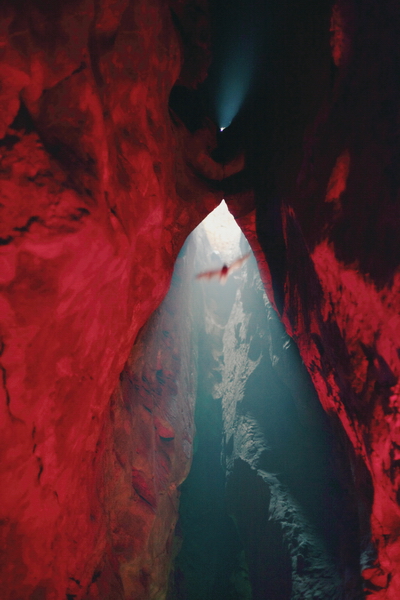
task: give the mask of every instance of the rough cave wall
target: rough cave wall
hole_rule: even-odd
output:
[[[399,87],[397,75],[400,13],[397,2],[354,2],[341,0],[332,7],[330,3],[288,3],[286,16],[280,16],[285,38],[275,71],[277,78],[282,74],[267,116],[257,115],[270,133],[272,142],[256,197],[258,234],[272,274],[272,286],[287,329],[296,341],[326,412],[338,416],[357,454],[354,472],[364,513],[369,513],[376,556],[370,551],[363,566],[366,590],[370,598],[399,598],[400,580],[398,448],[400,296],[399,291],[399,161],[398,128]],[[363,462],[371,475],[369,483],[358,466]]]
[[[124,558],[113,556],[118,543],[107,516],[112,510],[113,496],[104,467],[114,432],[109,399],[121,397],[115,389],[136,335],[167,290],[174,260],[187,234],[221,198],[197,172],[203,159],[198,140],[168,113],[168,95],[174,83],[191,86],[204,77],[209,61],[208,29],[204,3],[76,0],[59,4],[19,0],[1,4],[1,234],[1,475],[1,574],[3,598],[53,599],[96,597],[102,563],[104,590],[110,583],[109,598],[124,597],[120,571]],[[363,571],[371,598],[397,600],[399,593],[398,421],[399,329],[398,77],[399,8],[395,0],[329,1],[294,0],[287,3],[272,2],[268,78],[274,92],[253,108],[261,146],[253,145],[248,157],[253,168],[258,235],[269,266],[256,248],[267,287],[310,372],[324,409],[338,416],[361,461],[369,468],[374,491],[372,499],[361,468],[354,471],[367,516],[372,501],[371,527],[378,558]],[[239,216],[246,212],[247,195],[234,198],[231,185],[229,201]],[[254,218],[241,221],[250,238],[254,235]],[[108,499],[101,496],[107,483]]]
[[[190,249],[177,259],[169,293],[160,308],[156,310],[138,336],[121,376],[121,386],[113,396],[110,409],[111,430],[104,443],[107,449],[103,457],[102,470],[105,474],[101,493],[104,506],[108,507],[111,539],[107,554],[98,568],[96,585],[101,599],[114,598],[113,594],[106,596],[105,592],[112,582],[119,593],[118,597],[139,600],[165,597],[174,541],[174,533],[178,512],[178,487],[186,477],[191,464],[194,432],[194,411],[197,379],[196,372],[196,343],[193,337],[192,315],[190,310],[192,290],[189,285],[193,277],[193,254]],[[109,564],[119,567],[112,571]]]
[[[144,464],[133,464],[131,450],[121,450],[121,437],[128,436],[140,416],[125,415],[118,380],[138,332],[168,290],[173,264],[186,236],[221,198],[221,193],[211,193],[191,167],[185,154],[191,135],[168,112],[169,92],[179,77],[189,86],[204,77],[209,61],[207,18],[202,4],[181,3],[77,0],[72,2],[4,2],[1,6],[0,126],[1,234],[1,472],[0,501],[2,598],[45,599],[158,597],[158,589],[144,565],[154,508],[150,506],[162,489],[176,503],[172,487],[180,482],[188,466],[182,465],[158,475],[157,491],[148,491],[149,519],[143,526],[143,512],[137,518],[131,506],[149,474]],[[173,524],[173,509],[163,508],[167,521],[155,547],[167,537]],[[136,590],[129,572],[133,551],[142,579]],[[155,426],[167,456],[175,442],[162,441],[165,415],[158,415],[161,424]],[[130,489],[123,480],[132,466]],[[160,456],[160,447],[153,450],[149,441],[149,455]]]

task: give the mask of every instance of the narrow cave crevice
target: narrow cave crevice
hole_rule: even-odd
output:
[[[359,508],[356,503],[349,459],[322,408],[294,343],[286,334],[264,291],[254,257],[248,259],[224,281],[216,275],[223,263],[228,264],[249,251],[248,243],[223,204],[190,237],[183,252],[195,257],[192,265],[189,309],[195,347],[191,351],[197,371],[194,456],[191,471],[181,486],[180,515],[175,535],[176,554],[170,577],[167,600],[276,600],[333,599],[360,600],[363,596],[360,574],[360,541]],[[196,279],[195,274],[212,271],[214,276]]]

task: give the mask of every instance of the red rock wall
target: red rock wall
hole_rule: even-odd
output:
[[[168,94],[188,60],[197,62],[196,79],[203,77],[209,58],[204,17],[196,20],[193,5],[141,1],[95,2],[80,0],[56,5],[52,2],[13,2],[1,4],[2,41],[0,123],[1,234],[1,463],[0,512],[2,558],[0,564],[3,599],[139,598],[121,571],[113,549],[126,543],[128,532],[136,539],[135,553],[146,552],[147,539],[139,520],[135,531],[134,517],[127,515],[127,521],[114,525],[115,503],[121,503],[120,472],[109,455],[125,427],[127,436],[132,425],[119,406],[110,410],[110,399],[138,332],[167,291],[175,258],[186,236],[217,202],[221,194],[210,194],[183,156],[191,137],[168,113]],[[186,48],[172,21],[170,7],[186,33]],[[169,475],[168,485],[182,480],[182,469]],[[176,498],[171,499],[172,520],[166,525],[168,533],[176,511]],[[154,587],[139,597],[159,596]],[[90,582],[103,581],[100,593]]]
[[[373,487],[373,497],[368,499],[365,487],[359,487],[360,503],[366,511],[372,499],[370,522],[377,558],[371,555],[363,571],[368,598],[395,600],[400,596],[399,537],[400,520],[398,463],[400,308],[399,239],[398,124],[399,87],[397,82],[399,9],[395,2],[360,2],[340,1],[332,8],[322,5],[320,14],[306,3],[302,3],[297,23],[286,18],[286,35],[292,40],[280,64],[285,75],[279,88],[275,119],[281,125],[286,114],[297,115],[296,127],[276,127],[274,140],[278,148],[268,174],[276,195],[282,200],[283,229],[286,247],[286,268],[284,282],[283,322],[296,341],[326,411],[338,416],[359,458],[368,467]],[[268,256],[268,241],[263,237],[269,212],[259,203],[259,224],[260,240]],[[357,481],[359,474],[355,465],[354,475]],[[276,277],[275,289],[281,282]]]
[[[1,4],[0,123],[1,405],[1,474],[0,501],[2,594],[4,599],[137,598],[113,550],[120,543],[111,517],[127,488],[112,478],[125,478],[131,458],[116,472],[109,454],[123,428],[133,431],[117,383],[139,330],[167,291],[173,264],[185,237],[221,198],[198,173],[212,171],[205,150],[209,130],[193,136],[168,109],[168,96],[174,83],[192,86],[205,76],[210,57],[207,18],[203,2],[107,1],[75,0],[58,4],[49,1],[20,0]],[[266,138],[264,194],[256,198],[258,234],[269,264],[264,270],[287,328],[297,342],[325,409],[338,415],[358,455],[368,467],[374,487],[371,527],[379,559],[363,572],[372,598],[396,600],[400,595],[398,471],[399,322],[398,169],[398,5],[393,0],[360,2],[317,2],[291,2],[279,26],[281,51],[272,71],[277,77],[273,100],[265,110],[274,122]],[[274,262],[283,245],[269,246],[270,190],[283,202],[283,230],[287,256],[283,276]],[[156,598],[160,588],[142,584],[142,598]],[[133,466],[137,489],[142,486],[139,466]],[[149,537],[143,532],[140,554]],[[127,550],[127,571],[134,569]],[[255,221],[248,218],[249,231],[254,232]],[[170,512],[167,531],[176,517]],[[122,547],[127,544],[121,524]]]
[[[162,311],[157,309],[139,335],[120,378],[121,384],[112,399],[104,440],[104,449],[99,470],[101,478],[97,487],[103,508],[107,511],[108,529],[107,544],[104,555],[97,568],[98,579],[90,587],[89,597],[103,599],[112,581],[121,595],[109,592],[109,597],[131,598],[137,600],[165,597],[173,548],[174,532],[178,514],[179,486],[188,474],[191,463],[194,432],[194,408],[196,392],[196,369],[191,317],[188,307],[191,295],[187,285],[193,276],[193,254],[178,258],[169,294],[162,305]],[[184,285],[177,285],[184,278]]]

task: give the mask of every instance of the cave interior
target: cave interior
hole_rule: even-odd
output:
[[[400,166],[399,123],[400,7],[393,0],[63,0],[4,0],[0,5],[0,557],[1,600],[398,600],[400,596]]]

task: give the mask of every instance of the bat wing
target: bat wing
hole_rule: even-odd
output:
[[[211,279],[214,277],[220,277],[221,275],[221,269],[216,269],[218,270],[213,270],[200,273],[196,275],[196,279]]]
[[[250,252],[237,259],[230,265],[229,269],[229,273],[230,273],[240,268],[244,263],[250,256],[251,253]]]
[[[225,265],[221,268],[216,270],[212,270],[200,273],[196,275],[196,279],[211,279],[214,277],[220,278],[221,282],[224,283],[230,273],[240,268],[243,264],[250,256],[250,252],[235,260],[227,269]]]

